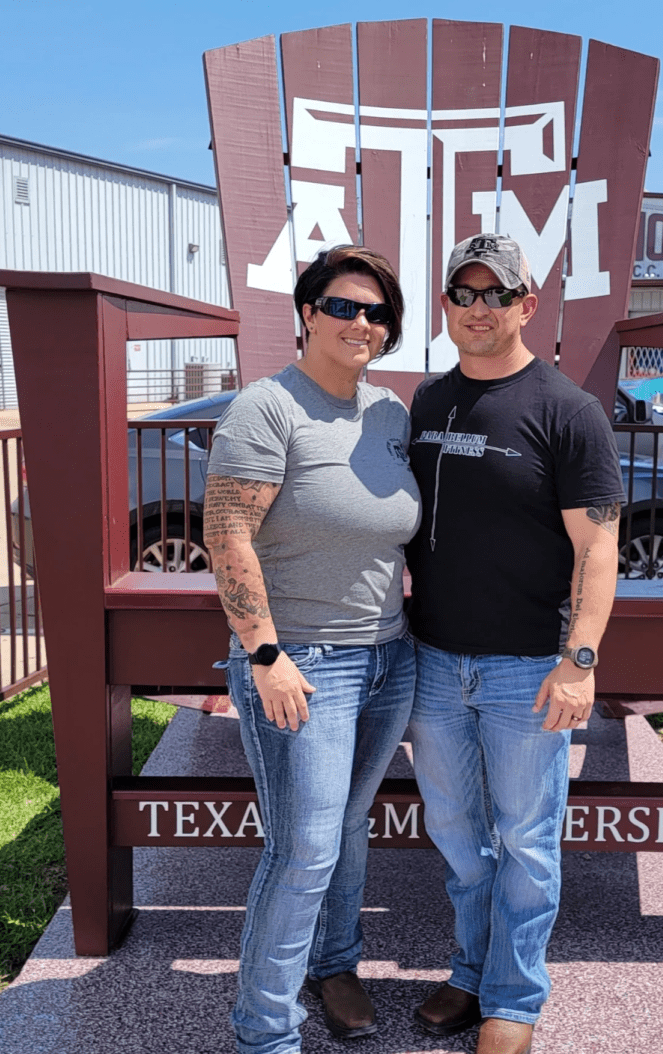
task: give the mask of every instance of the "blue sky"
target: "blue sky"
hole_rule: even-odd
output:
[[[298,0],[284,4],[269,0],[3,0],[0,4],[0,133],[198,182],[214,184],[214,178],[201,55],[206,50],[254,37],[350,21],[367,21],[415,17],[469,18],[574,33],[663,58],[663,0],[644,0],[632,5],[612,0],[559,0],[527,9],[523,2],[475,0],[465,11],[456,3],[404,2],[400,0],[338,0],[326,10]],[[646,184],[647,190],[663,192],[663,87],[660,83]]]

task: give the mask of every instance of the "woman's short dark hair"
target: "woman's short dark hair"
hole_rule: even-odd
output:
[[[294,294],[295,305],[303,324],[303,304],[309,304],[316,312],[315,299],[324,295],[329,284],[338,276],[355,273],[365,274],[374,278],[380,286],[385,302],[392,307],[395,320],[389,329],[379,357],[399,348],[402,338],[402,322],[404,310],[404,300],[397,276],[388,260],[380,254],[363,246],[341,245],[320,253],[300,276],[297,282]]]

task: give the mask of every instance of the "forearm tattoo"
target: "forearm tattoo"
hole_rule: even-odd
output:
[[[249,615],[253,615],[259,618],[268,618],[270,614],[265,591],[251,591],[245,582],[238,583],[234,578],[226,576],[232,565],[227,565],[223,567],[217,566],[215,570],[215,576],[219,589],[223,591],[223,601],[226,611],[231,612],[236,618],[244,619]]]
[[[568,639],[570,639],[574,631],[582,609],[584,580],[586,571],[587,561],[590,555],[590,549],[587,548],[582,558],[579,569],[574,608],[569,624],[568,635]]]
[[[600,526],[613,536],[617,535],[621,507],[619,503],[611,503],[613,504],[589,507],[586,512],[588,518]]]
[[[270,618],[269,606],[260,565],[251,545],[259,530],[264,518],[280,489],[279,485],[263,481],[224,477],[211,475],[208,479],[205,500],[204,532],[206,545],[209,549],[220,598],[231,627],[236,630],[246,629],[248,619],[252,630],[259,628],[258,620]]]

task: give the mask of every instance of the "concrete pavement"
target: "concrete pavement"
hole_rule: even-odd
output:
[[[246,892],[260,850],[222,849],[141,849],[135,851],[136,902],[140,913],[124,945],[109,958],[79,959],[74,955],[68,906],[60,908],[18,979],[0,997],[0,1050],[5,1054],[230,1054],[235,1049],[228,1016],[234,997],[239,942]],[[663,854],[565,854],[562,906],[548,953],[553,990],[534,1035],[533,1054],[659,1054],[663,1041]],[[304,1054],[407,1054],[473,1052],[476,1042],[476,1028],[444,1042],[421,1031],[412,1020],[412,1010],[448,973],[447,965],[453,946],[451,909],[444,892],[442,860],[435,850],[372,850],[363,916],[366,945],[360,971],[375,1002],[381,1028],[377,1035],[366,1040],[338,1042],[325,1029],[319,1002],[305,991],[301,999],[311,1015],[303,1027]],[[571,775],[588,779],[663,780],[663,744],[640,715],[612,721],[595,714],[587,727],[575,731]],[[145,774],[247,774],[234,713],[216,717],[181,708],[149,762]],[[398,751],[389,775],[411,775],[407,744]]]

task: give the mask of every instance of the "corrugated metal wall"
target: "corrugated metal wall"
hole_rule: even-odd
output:
[[[211,188],[188,184],[6,138],[0,137],[0,268],[59,271],[91,271],[213,303],[230,306],[216,192]],[[128,368],[136,374],[142,372],[184,370],[186,363],[213,363],[221,369],[235,369],[234,341],[227,339],[175,341],[148,341],[128,346]],[[0,299],[0,401],[5,409],[17,405],[4,297]],[[167,398],[155,376],[145,387],[145,398]],[[136,393],[139,386],[129,383]]]
[[[629,317],[639,317],[650,314],[663,312],[663,288],[659,287],[645,288],[631,288],[629,312]]]
[[[17,397],[14,373],[5,290],[0,288],[0,409],[13,408],[17,406]]]

